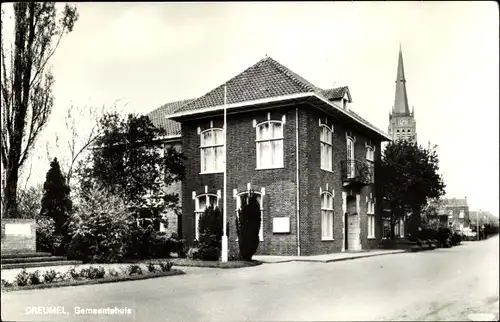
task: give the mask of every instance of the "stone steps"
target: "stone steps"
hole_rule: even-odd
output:
[[[21,253],[13,252],[2,252],[1,257],[0,256],[2,263],[4,259],[26,258],[33,257],[48,257],[52,256],[52,254],[48,252],[25,252]]]
[[[57,266],[68,265],[79,265],[83,263],[81,261],[69,260],[60,260],[62,261],[57,261],[37,262],[21,263],[3,264],[1,265],[1,269],[11,269],[22,268],[41,267]]]
[[[66,260],[66,257],[62,256],[45,256],[41,257],[37,256],[38,257],[24,257],[1,259],[1,263],[2,265],[7,264],[19,264],[24,263],[43,262],[62,261]]]
[[[75,265],[82,264],[82,262],[74,260],[69,260],[64,256],[54,256],[50,253],[46,252],[37,252],[30,251],[26,252],[2,252],[0,261],[1,265],[1,269],[11,269],[20,268],[41,267],[52,266],[67,265]]]

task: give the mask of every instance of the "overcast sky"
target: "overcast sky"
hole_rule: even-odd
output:
[[[200,96],[257,62],[267,54],[316,85],[325,88],[344,85],[349,86],[353,99],[352,109],[386,132],[389,112],[393,104],[399,42],[402,46],[410,107],[414,105],[419,143],[427,146],[427,141],[437,144],[441,167],[447,187],[447,197],[467,198],[471,209],[483,209],[498,214],[499,202],[499,97],[498,6],[493,2],[326,2],[227,3],[81,3],[77,5],[80,17],[73,32],[65,38],[51,61],[56,81],[54,91],[56,101],[50,125],[38,143],[39,152],[45,140],[51,137],[70,103],[81,104],[108,105],[119,98],[124,110],[146,113],[167,102]],[[31,181],[43,181],[49,163],[43,158],[35,164]]]

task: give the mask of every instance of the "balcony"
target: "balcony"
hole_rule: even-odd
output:
[[[342,181],[344,186],[351,186],[356,185],[360,186],[372,184],[374,183],[374,168],[373,164],[365,161],[353,160],[345,160],[341,162],[341,169]]]

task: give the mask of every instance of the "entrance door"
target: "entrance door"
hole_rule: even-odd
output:
[[[354,162],[355,156],[354,143],[352,139],[351,138],[347,138],[347,163],[348,161],[347,170],[347,177],[350,178],[354,178],[355,176],[355,160]]]
[[[361,250],[360,237],[360,224],[359,215],[356,213],[349,213],[347,217],[348,221],[348,229],[347,236],[348,240],[347,244],[348,246],[348,250]]]

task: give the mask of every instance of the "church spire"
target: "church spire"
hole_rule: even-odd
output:
[[[406,87],[406,81],[404,73],[403,59],[401,45],[400,43],[398,62],[397,73],[396,85],[395,100],[393,108],[393,114],[402,114],[409,115],[410,113],[408,102]]]

